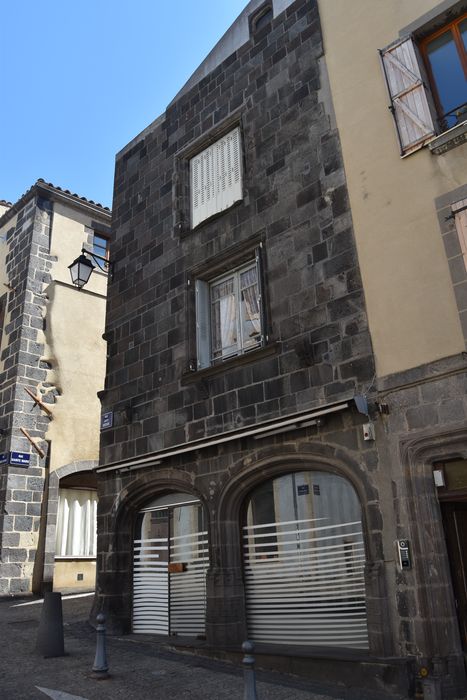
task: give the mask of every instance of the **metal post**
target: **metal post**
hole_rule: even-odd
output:
[[[45,592],[44,599],[36,645],[36,651],[41,654],[46,658],[65,656],[64,645],[63,618],[61,593],[57,592]]]
[[[108,666],[106,652],[106,638],[105,617],[102,613],[99,613],[96,618],[97,622],[96,635],[96,651],[94,663],[92,670],[92,677],[99,680],[109,678],[108,670]]]
[[[244,700],[259,700],[256,691],[256,684],[254,664],[255,660],[253,655],[254,649],[254,644],[250,641],[245,641],[242,645],[242,649],[245,654],[242,663],[243,663],[244,677]]]

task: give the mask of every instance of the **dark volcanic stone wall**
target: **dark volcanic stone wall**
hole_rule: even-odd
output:
[[[30,466],[26,468],[6,465],[0,466],[0,595],[30,592],[33,585],[33,573],[42,510],[45,470],[40,458],[20,431],[20,427],[26,428],[32,436],[43,440],[49,423],[48,417],[32,411],[33,403],[24,390],[26,386],[31,389],[47,380],[47,371],[42,361],[43,347],[42,333],[46,304],[43,292],[44,284],[51,280],[50,271],[53,259],[49,253],[50,230],[53,208],[52,203],[40,197],[32,197],[17,214],[15,225],[7,230],[6,241],[8,248],[6,259],[6,270],[12,289],[8,294],[7,310],[9,319],[4,329],[9,341],[2,353],[2,370],[0,374],[0,452],[18,451],[30,453]]]
[[[101,465],[341,399],[370,384],[374,369],[339,142],[330,114],[328,93],[320,78],[322,42],[316,2],[297,0],[190,90],[184,91],[155,123],[121,153],[117,159],[113,210],[115,235],[110,251],[115,263],[115,274],[109,290],[107,326],[109,345],[108,375],[103,410],[114,410],[114,427],[102,434]],[[195,354],[194,281],[198,271],[227,269],[231,261],[249,259],[257,243],[262,243],[269,343],[263,348],[204,371],[190,372],[189,365]],[[189,224],[188,158],[238,123],[242,132],[244,201],[190,231]]]

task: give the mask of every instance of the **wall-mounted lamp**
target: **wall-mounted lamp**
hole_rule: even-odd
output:
[[[73,284],[80,289],[88,282],[92,272],[96,267],[88,256],[90,256],[95,262],[100,261],[104,264],[98,264],[99,269],[108,274],[110,279],[112,279],[112,264],[110,260],[101,256],[97,255],[90,251],[83,248],[79,257],[75,259],[69,267],[72,281]]]

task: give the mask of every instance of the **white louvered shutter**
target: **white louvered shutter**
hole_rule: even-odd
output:
[[[191,184],[191,223],[194,228],[204,220],[217,213],[223,211],[242,198],[241,146],[240,129],[237,127],[225,136],[190,160]]]
[[[208,283],[202,280],[196,280],[195,286],[196,298],[196,329],[197,351],[197,362],[198,370],[210,366],[210,344],[209,299],[209,287]]]
[[[382,61],[401,147],[402,154],[406,154],[421,147],[434,135],[435,131],[429,107],[425,86],[423,82],[414,45],[411,39],[405,38],[381,51]]]
[[[201,168],[202,159],[200,155],[199,155],[192,159],[190,164],[191,168],[191,189],[192,211],[198,211],[202,204],[201,199],[202,195],[201,186],[202,166]]]

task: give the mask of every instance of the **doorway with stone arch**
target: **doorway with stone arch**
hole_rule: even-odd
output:
[[[166,635],[179,635],[202,638],[205,634],[206,600],[206,573],[209,563],[208,530],[205,510],[201,502],[191,494],[180,492],[173,492],[156,497],[139,511],[136,519],[133,555],[133,593],[132,626],[133,632]]]
[[[245,500],[242,531],[245,590],[248,637],[258,642],[348,648],[368,650],[368,637],[364,572],[366,559],[360,500],[351,483],[344,477],[331,472],[307,470],[291,472],[276,476],[255,486]]]

